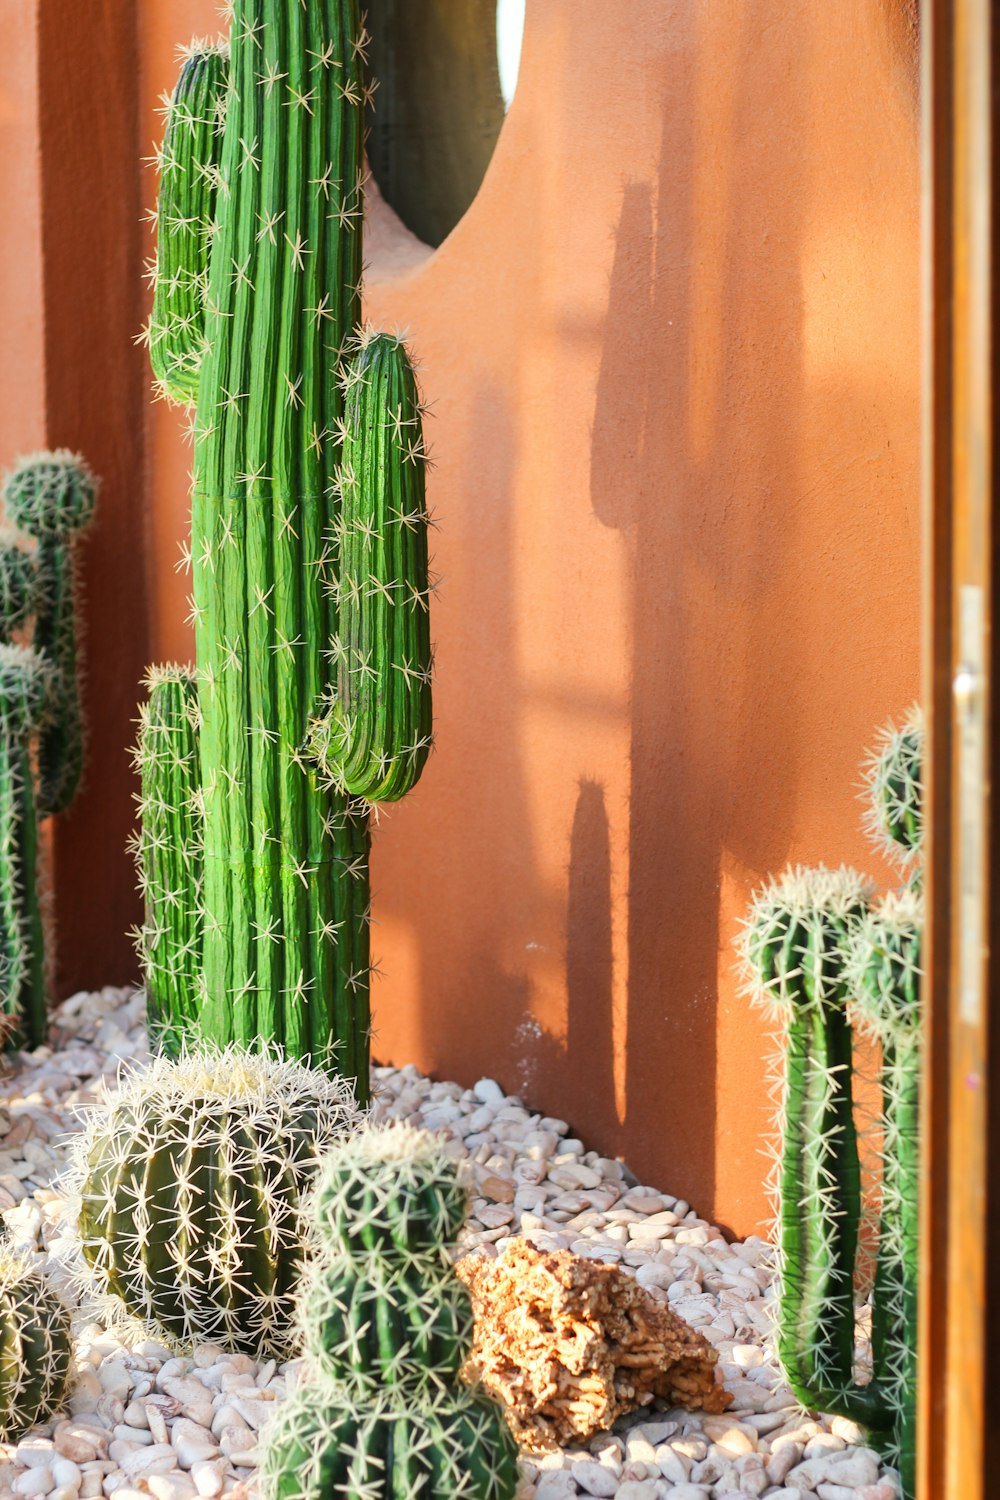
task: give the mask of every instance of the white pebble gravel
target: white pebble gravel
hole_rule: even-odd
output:
[[[429,1079],[411,1067],[374,1069],[378,1117],[404,1119],[442,1133],[452,1154],[472,1163],[474,1194],[466,1245],[496,1256],[510,1237],[523,1234],[541,1249],[561,1249],[620,1264],[714,1344],[733,1406],[724,1416],[706,1416],[657,1403],[574,1449],[523,1458],[519,1500],[796,1500],[898,1500],[898,1483],[852,1422],[803,1413],[774,1367],[768,1347],[769,1246],[755,1236],[733,1245],[684,1201],[636,1183],[620,1162],[601,1157],[569,1134],[568,1122],[532,1112],[486,1077],[469,1089]],[[66,1413],[0,1451],[0,1499],[47,1500],[252,1500],[262,1429],[296,1380],[297,1364],[259,1363],[206,1344],[180,1359],[153,1338],[126,1349],[106,1328],[82,1322],[76,1340],[77,1372]],[[71,997],[53,1016],[52,1044],[7,1060],[0,1078],[0,1216],[12,1241],[33,1251],[61,1285],[65,1227],[53,1182],[65,1163],[65,1145],[102,1080],[113,1080],[122,1062],[141,1064],[148,1055],[142,993],[110,989]]]

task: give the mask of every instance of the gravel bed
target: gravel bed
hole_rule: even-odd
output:
[[[685,1202],[636,1184],[621,1163],[588,1152],[563,1121],[533,1114],[487,1078],[470,1090],[430,1080],[410,1068],[376,1068],[379,1118],[403,1118],[445,1134],[455,1155],[471,1158],[476,1189],[467,1242],[495,1255],[512,1234],[523,1234],[538,1246],[620,1263],[713,1343],[734,1405],[724,1417],[653,1406],[579,1448],[523,1458],[520,1500],[570,1500],[576,1496],[628,1500],[803,1500],[897,1500],[898,1484],[852,1422],[811,1417],[800,1408],[767,1357],[769,1246],[757,1237],[731,1244]],[[298,1365],[255,1361],[205,1344],[183,1359],[151,1339],[124,1349],[115,1335],[92,1323],[77,1330],[77,1372],[68,1414],[0,1451],[0,1496],[136,1500],[190,1500],[222,1496],[243,1500],[254,1493],[259,1430],[297,1379]],[[101,1080],[113,1080],[122,1062],[141,1062],[147,1054],[142,994],[110,989],[71,997],[54,1016],[53,1044],[10,1060],[0,1080],[0,1215],[13,1242],[37,1250],[57,1280],[63,1231],[54,1180],[64,1164],[64,1141],[77,1126],[77,1108],[92,1099]]]

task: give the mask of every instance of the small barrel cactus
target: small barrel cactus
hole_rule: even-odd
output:
[[[21,1039],[33,1047],[47,1040],[44,927],[39,902],[38,873],[38,833],[31,742],[47,721],[52,702],[53,672],[47,661],[31,648],[0,644],[0,1010],[4,1041]]]
[[[65,449],[21,458],[6,479],[3,496],[8,520],[37,541],[38,596],[35,614],[34,646],[51,662],[55,672],[54,711],[39,744],[39,808],[46,815],[65,810],[75,795],[83,767],[83,734],[77,668],[74,537],[93,519],[97,483],[82,457]]]
[[[66,1397],[71,1365],[71,1328],[69,1311],[29,1256],[0,1245],[0,1442],[9,1442],[58,1411]]]
[[[152,1043],[175,1057],[197,1018],[201,995],[203,815],[199,759],[199,715],[196,676],[191,667],[165,666],[152,669],[147,679],[149,698],[140,708],[140,732],[134,760],[141,776],[140,827],[134,841],[145,902],[145,918],[138,944],[146,976],[147,1016]]]
[[[9,644],[14,633],[23,627],[35,610],[38,598],[38,576],[34,558],[24,546],[17,533],[9,528],[0,528],[0,642]]]
[[[155,1059],[150,1067],[129,1077],[93,1111],[75,1145],[70,1191],[77,1199],[82,1275],[87,1290],[123,1304],[128,1313],[179,1346],[209,1340],[250,1355],[287,1357],[294,1346],[294,1296],[306,1252],[303,1194],[311,1186],[320,1155],[361,1122],[347,1082],[269,1053],[253,1054],[231,1048]]]
[[[261,1472],[265,1500],[322,1500],[333,1493],[354,1500],[391,1500],[408,1495],[437,1500],[510,1500],[518,1488],[517,1449],[499,1406],[481,1392],[464,1388],[459,1373],[471,1346],[473,1318],[469,1294],[452,1270],[447,1252],[464,1222],[468,1204],[457,1166],[434,1137],[400,1124],[365,1132],[333,1148],[324,1163],[313,1199],[320,1250],[304,1284],[300,1307],[308,1371],[266,1434]]]

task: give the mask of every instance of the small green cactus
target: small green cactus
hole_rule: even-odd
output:
[[[30,1047],[42,1044],[47,1038],[44,929],[39,901],[38,870],[38,830],[31,743],[44,727],[52,708],[53,674],[50,664],[32,648],[0,644],[0,1010],[4,1041],[24,1040]]]
[[[17,533],[9,528],[0,528],[0,643],[10,644],[15,633],[24,627],[36,608],[38,600],[38,576],[34,558],[23,545]]]
[[[37,541],[38,594],[35,615],[34,646],[51,662],[55,673],[53,712],[39,743],[39,807],[43,816],[63,811],[73,799],[83,770],[83,733],[77,667],[74,537],[93,519],[97,483],[82,457],[63,449],[22,458],[7,476],[3,496],[8,520]]]
[[[454,1274],[447,1253],[464,1221],[468,1203],[457,1165],[434,1137],[400,1124],[367,1131],[333,1148],[324,1162],[313,1200],[320,1251],[303,1285],[300,1308],[308,1370],[266,1434],[260,1483],[265,1500],[321,1500],[334,1493],[348,1500],[395,1500],[415,1495],[427,1500],[511,1500],[518,1486],[517,1448],[499,1407],[481,1392],[464,1388],[458,1375],[471,1346],[473,1315],[468,1291]]]
[[[913,705],[900,725],[890,723],[880,731],[873,749],[863,765],[865,809],[863,820],[865,829],[875,846],[905,873],[919,870],[923,847],[922,763],[924,750],[923,714],[919,705]]]
[[[146,977],[147,1018],[152,1044],[175,1057],[197,1019],[201,998],[203,818],[199,757],[199,714],[196,678],[193,668],[173,665],[152,669],[146,681],[150,696],[140,711],[140,733],[134,759],[141,776],[140,825],[134,840],[146,913],[138,944]]]
[[[66,1397],[71,1366],[71,1324],[69,1311],[30,1258],[4,1245],[0,1247],[0,1442],[9,1443],[58,1412]]]
[[[152,365],[160,389],[172,400],[192,404],[197,398],[199,373],[205,350],[205,320],[208,291],[208,249],[215,221],[216,201],[221,181],[221,149],[228,80],[228,47],[220,43],[196,41],[185,52],[182,70],[172,98],[166,98],[167,129],[160,154],[160,187],[157,212],[158,260],[153,268],[154,300],[148,340]]]
[[[860,1162],[853,1115],[852,1046],[843,956],[850,937],[867,914],[873,888],[852,869],[791,869],[754,896],[742,934],[745,986],[753,1001],[782,1022],[787,1042],[781,1135],[779,1252],[781,1269],[776,1350],[794,1394],[810,1409],[840,1410],[853,1385],[855,1331],[854,1276],[861,1208]],[[878,1411],[860,1394],[845,1414],[867,1423],[878,1422]]]
[[[915,1491],[919,1212],[920,1192],[919,1118],[921,1067],[921,949],[924,915],[921,894],[911,889],[888,894],[850,937],[844,971],[851,996],[850,1013],[859,1030],[873,1038],[881,1048],[882,1123],[879,1246],[872,1301],[872,1384],[894,1419],[891,1458],[898,1465],[906,1496]]]
[[[255,1356],[289,1357],[294,1345],[294,1295],[307,1248],[302,1201],[322,1153],[361,1122],[347,1082],[271,1054],[230,1049],[156,1058],[147,1070],[132,1075],[95,1110],[75,1143],[70,1192],[77,1200],[83,1286],[113,1306],[116,1298],[131,1315],[181,1348],[204,1340]]]

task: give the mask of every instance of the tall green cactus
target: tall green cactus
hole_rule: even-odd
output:
[[[401,795],[418,776],[429,739],[426,545],[419,413],[409,365],[395,340],[364,339],[352,366],[358,339],[365,86],[359,0],[235,0],[224,109],[210,101],[222,67],[221,52],[189,60],[168,129],[157,294],[150,338],[161,377],[182,400],[198,373],[191,556],[200,708],[200,759],[204,821],[201,1033],[219,1043],[267,1041],[336,1066],[367,1095],[369,1014],[368,798]],[[309,748],[318,718],[329,712],[337,681],[349,700],[339,711],[353,727],[361,710],[376,717],[371,749],[383,777],[343,775]],[[341,591],[339,557],[361,539],[377,552],[369,588]],[[362,689],[344,658],[344,636],[361,643],[377,639],[378,690]],[[172,299],[206,284],[204,333]],[[215,193],[211,234],[171,232],[171,226],[204,224],[206,183]],[[391,709],[383,715],[377,695],[391,686]],[[210,124],[224,112],[221,139]],[[183,141],[184,171],[173,170]]]
[[[260,1479],[265,1500],[320,1500],[333,1493],[354,1500],[387,1500],[418,1495],[427,1500],[511,1500],[517,1488],[516,1446],[499,1407],[481,1393],[464,1388],[458,1375],[471,1347],[473,1316],[468,1291],[454,1274],[446,1252],[464,1224],[468,1202],[454,1162],[434,1137],[400,1124],[365,1132],[333,1148],[324,1163],[314,1197],[320,1251],[305,1281],[299,1303],[308,1372],[266,1433]]]
[[[196,678],[191,667],[169,666],[153,669],[147,680],[150,696],[140,710],[140,733],[135,758],[141,776],[140,825],[135,841],[146,913],[138,944],[146,976],[147,1020],[154,1045],[174,1057],[197,1020],[202,994],[201,954],[203,918],[201,894],[203,835],[199,758],[199,715]]]
[[[39,744],[39,808],[44,816],[66,810],[76,793],[83,767],[84,747],[77,664],[77,623],[74,539],[92,520],[96,496],[96,480],[81,456],[64,449],[20,459],[5,481],[4,500],[7,516],[13,524],[37,540],[38,595],[35,612],[34,645],[52,664],[55,673],[53,709]]]
[[[44,929],[39,901],[37,813],[31,743],[45,725],[52,708],[54,673],[49,663],[33,649],[12,645],[0,645],[0,1011],[4,1041],[23,1040],[31,1047],[47,1041]]]
[[[747,990],[753,1000],[781,1019],[785,1046],[778,1186],[779,1277],[776,1350],[790,1385],[805,1406],[852,1417],[871,1428],[888,1458],[899,1464],[906,1500],[912,1500],[915,1480],[915,1438],[919,1157],[921,870],[922,839],[921,770],[923,739],[919,713],[912,711],[901,728],[889,725],[865,765],[866,827],[874,843],[908,875],[908,886],[870,907],[871,888],[852,871],[792,870],[753,897],[740,944]],[[862,1383],[854,1377],[855,1295],[862,1202],[852,1098],[853,1028],[875,1039],[881,1054],[881,1170],[878,1185],[878,1249],[872,1292],[872,1376]]]

